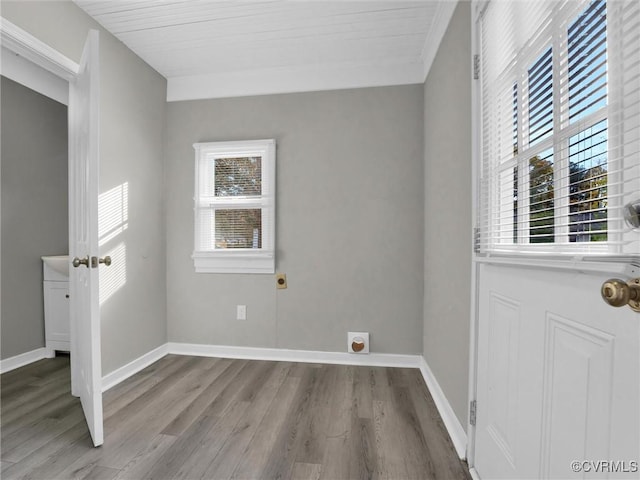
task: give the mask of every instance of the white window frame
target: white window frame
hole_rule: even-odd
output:
[[[568,167],[567,148],[569,138],[584,129],[612,116],[610,105],[618,101],[615,90],[609,89],[607,105],[572,125],[568,123],[568,102],[561,102],[557,93],[561,90],[558,83],[566,81],[566,70],[559,68],[559,63],[565,60],[567,45],[563,42],[567,27],[586,6],[589,2],[576,2],[558,6],[555,17],[518,58],[510,72],[514,83],[518,85],[518,154],[511,159],[502,161],[495,176],[489,179],[490,185],[489,212],[479,211],[480,215],[497,215],[501,207],[499,198],[501,173],[513,172],[513,167],[518,166],[518,186],[520,191],[517,222],[521,225],[529,225],[529,185],[528,158],[536,152],[552,149],[554,157],[555,207],[556,217],[565,218],[569,215],[568,197],[564,195],[567,189],[566,171]],[[615,181],[610,183],[608,193],[609,209],[608,224],[609,240],[601,242],[586,242],[566,243],[569,234],[568,227],[556,225],[554,230],[555,242],[535,244],[529,242],[528,228],[518,228],[518,243],[513,243],[507,238],[503,240],[495,234],[509,224],[496,225],[494,220],[478,221],[478,233],[474,241],[478,241],[477,255],[523,257],[528,255],[595,257],[606,256],[611,259],[617,256],[623,256],[620,219],[611,215],[612,211],[620,210],[622,205]],[[532,62],[548,47],[553,47],[554,133],[552,137],[541,141],[530,147],[524,135],[526,120],[526,106],[521,101],[528,96],[527,71]],[[482,152],[482,102],[482,86],[479,82],[473,87],[477,88],[475,131],[478,151]],[[616,142],[618,126],[609,122],[607,127],[609,132],[608,151],[614,151],[620,147]],[[608,46],[609,62],[608,66],[609,84],[618,81],[619,72],[611,62],[611,50]],[[618,159],[609,157],[610,177],[621,174],[610,166],[617,166]],[[478,18],[489,2],[474,1]],[[611,41],[609,30],[612,26],[609,18],[611,6],[608,2],[607,42]],[[478,184],[476,193],[478,204],[482,206],[482,186]],[[476,32],[476,48],[481,48],[479,28]],[[482,174],[478,170],[476,178],[482,183]],[[475,160],[482,163],[482,153]],[[480,237],[489,236],[490,240]],[[507,232],[504,237],[511,237]]]
[[[276,143],[274,139],[264,139],[260,140],[194,143],[195,152],[194,223],[194,251],[192,256],[196,273],[232,273],[273,274],[275,270],[275,237],[276,205],[275,201],[276,171]],[[220,208],[260,208],[262,215],[262,236],[261,249],[202,249],[199,243],[202,227],[199,214],[202,209],[214,207]],[[262,195],[258,197],[225,197],[215,198],[202,196],[201,182],[202,166],[212,158],[261,157],[261,175]]]

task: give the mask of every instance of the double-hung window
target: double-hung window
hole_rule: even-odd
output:
[[[199,143],[195,144],[195,186],[194,205],[195,243],[193,256],[196,272],[205,273],[274,273],[275,267],[275,139],[247,141]]]
[[[621,255],[640,251],[636,235],[629,234],[623,220],[623,206],[640,195],[640,44],[639,40],[640,1],[581,0],[577,1],[533,1],[511,2],[491,1],[482,5],[479,23],[480,65],[481,153],[479,200],[479,248],[481,253],[540,253]]]

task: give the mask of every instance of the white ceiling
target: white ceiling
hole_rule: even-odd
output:
[[[455,1],[281,1],[161,0],[73,0],[84,10],[160,73],[168,79],[168,100],[177,100],[386,85],[417,83],[423,81],[455,6]]]

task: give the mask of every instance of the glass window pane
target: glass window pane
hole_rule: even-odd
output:
[[[570,197],[570,242],[576,242],[607,241],[607,167],[607,121],[605,120],[569,138]]]
[[[530,192],[529,197],[530,227],[529,233],[530,243],[549,243],[554,242],[554,169],[553,150],[549,149],[533,157],[529,161],[529,172]]]
[[[553,132],[553,82],[552,59],[552,49],[550,46],[528,70],[528,92],[529,104],[528,108],[529,128],[529,145],[531,146],[551,136]]]
[[[215,212],[215,249],[230,249],[234,248],[255,249],[262,248],[262,209],[217,209]]]
[[[261,157],[243,157],[241,158],[216,158],[215,161],[214,183],[215,187],[215,196],[219,197],[236,196],[252,196],[261,195]]]
[[[592,113],[605,106],[607,102],[607,55],[606,32],[606,2],[602,0],[594,0],[589,6],[568,28],[569,86],[569,114],[570,122],[574,122]]]

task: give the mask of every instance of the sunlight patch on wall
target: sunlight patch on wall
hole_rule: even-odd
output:
[[[128,228],[128,182],[123,183],[99,195],[98,203],[99,235],[99,245],[102,246],[122,233]]]
[[[127,277],[126,272],[126,246],[123,242],[104,254],[111,257],[112,263],[110,267],[101,266],[99,273],[99,303],[101,305],[126,284]]]

